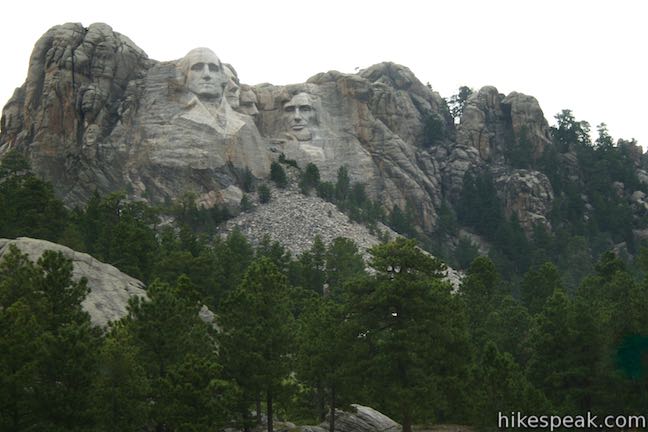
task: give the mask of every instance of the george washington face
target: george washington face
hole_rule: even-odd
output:
[[[185,85],[188,90],[197,95],[200,99],[213,100],[217,102],[222,98],[224,89],[228,79],[224,71],[220,60],[212,51],[206,48],[198,48],[189,52],[182,60],[183,70],[185,74]]]

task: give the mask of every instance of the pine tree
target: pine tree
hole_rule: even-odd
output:
[[[352,240],[341,237],[336,237],[330,244],[326,252],[326,279],[331,296],[338,301],[342,300],[344,284],[354,278],[364,275],[365,263],[356,245]]]
[[[505,416],[512,412],[528,413],[543,412],[549,412],[550,405],[542,393],[535,388],[527,379],[519,365],[514,361],[510,354],[500,352],[493,342],[488,342],[482,350],[478,363],[473,367],[471,375],[474,401],[472,407],[473,423],[484,430],[496,430],[499,412]]]
[[[378,408],[398,418],[402,422],[404,431],[411,432],[414,421],[428,419],[435,414],[440,417],[450,412],[455,393],[460,390],[456,384],[466,377],[468,352],[467,331],[462,308],[458,298],[451,294],[451,288],[439,280],[443,267],[440,262],[417,249],[413,241],[399,239],[394,242],[372,248],[371,266],[377,271],[375,275],[349,284],[349,318],[355,326],[359,343],[366,345],[369,356],[358,360],[358,366],[369,380],[372,398]],[[436,412],[431,412],[430,407],[436,407]]]
[[[95,355],[100,339],[99,332],[91,326],[89,315],[82,310],[81,302],[88,293],[85,280],[72,281],[72,262],[64,258],[60,252],[46,251],[35,265],[31,262],[14,247],[0,265],[0,346],[3,353],[0,357],[0,402],[2,406],[0,424],[11,430],[85,430],[93,422],[88,397],[96,363]]]
[[[353,374],[349,363],[354,361],[353,353],[355,338],[344,318],[344,308],[339,304],[328,298],[315,297],[311,300],[306,310],[299,316],[297,338],[298,342],[297,363],[296,367],[299,379],[308,384],[316,390],[317,404],[316,411],[322,421],[325,417],[325,405],[328,405],[330,432],[335,432],[335,410],[340,404],[340,400],[344,400],[345,390],[353,385]]]
[[[156,281],[147,288],[148,300],[136,297],[129,304],[129,315],[124,324],[138,352],[139,364],[144,365],[150,385],[151,419],[159,430],[184,430],[217,428],[223,426],[223,421],[231,415],[230,405],[222,402],[229,400],[235,389],[221,379],[220,367],[217,361],[216,347],[211,327],[198,317],[201,305],[191,293],[185,279],[181,279],[174,287]]]
[[[292,351],[293,323],[288,296],[289,291],[286,279],[267,257],[261,257],[251,264],[238,287],[227,296],[220,309],[222,331],[220,339],[220,354],[226,369],[242,389],[244,396],[251,402],[260,394],[265,395],[268,423],[268,432],[273,432],[274,403],[285,379],[291,371],[290,359],[289,355]]]
[[[270,175],[270,179],[275,183],[277,187],[282,188],[287,187],[288,181],[285,171],[280,164],[276,162],[272,162],[271,166]]]

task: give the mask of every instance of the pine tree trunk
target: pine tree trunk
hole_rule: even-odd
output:
[[[257,392],[256,403],[256,424],[258,425],[262,424],[261,404],[261,392],[259,392],[258,394]]]
[[[402,431],[405,432],[412,432],[412,420],[411,415],[409,411],[410,410],[406,408],[404,413],[403,420],[403,427]]]
[[[316,392],[317,396],[317,404],[318,404],[317,408],[319,412],[320,421],[322,422],[325,421],[326,417],[325,396],[322,387],[320,380],[319,382],[318,380]]]
[[[273,417],[272,394],[271,390],[267,390],[267,422],[268,420],[267,431],[269,432],[273,432]]]
[[[331,388],[331,392],[330,413],[329,432],[335,432],[335,420],[336,398],[335,387],[334,384]]]

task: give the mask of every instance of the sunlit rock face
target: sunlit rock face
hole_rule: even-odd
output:
[[[252,86],[240,82],[234,66],[222,61],[210,48],[195,48],[182,58],[170,61],[154,61],[130,40],[104,24],[67,24],[51,28],[34,46],[27,78],[4,108],[0,125],[0,156],[13,148],[28,156],[36,172],[53,183],[57,194],[70,206],[82,204],[94,193],[125,192],[130,199],[159,203],[173,202],[189,192],[202,207],[223,204],[237,206],[242,196],[242,180],[247,170],[260,180],[268,177],[271,162],[283,154],[303,168],[309,163],[316,164],[324,181],[335,181],[338,170],[345,166],[352,180],[363,183],[369,196],[381,203],[388,213],[396,206],[413,211],[419,227],[428,232],[437,224],[437,210],[445,200],[452,205],[460,198],[464,174],[471,169],[502,169],[506,145],[519,143],[522,138],[533,148],[533,159],[540,158],[549,142],[548,127],[536,99],[515,92],[505,98],[493,87],[485,87],[469,99],[457,131],[444,100],[427,85],[422,84],[407,67],[384,62],[350,75],[334,71],[314,75],[304,83],[282,86],[267,84]],[[546,191],[546,182],[536,175],[536,186],[529,187],[528,199],[506,199],[521,221],[542,220],[553,196]],[[431,118],[436,119],[435,139],[430,140],[426,126]]]

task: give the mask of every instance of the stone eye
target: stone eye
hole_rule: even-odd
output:
[[[215,63],[210,63],[209,66],[209,70],[212,72],[218,72],[219,70],[219,69],[218,65],[214,64]]]
[[[204,65],[204,63],[197,63],[191,66],[191,70],[196,71],[201,71],[203,69]]]
[[[307,105],[302,105],[304,106],[300,106],[300,111],[309,112],[313,110],[311,106]]]
[[[287,112],[294,112],[295,110],[295,106],[288,106],[284,108],[284,111]]]

